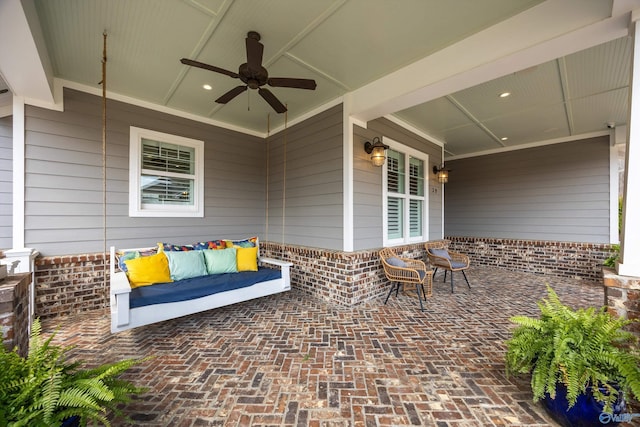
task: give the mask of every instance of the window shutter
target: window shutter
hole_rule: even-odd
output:
[[[389,192],[396,193],[403,193],[405,184],[404,182],[405,178],[404,169],[404,155],[394,150],[389,149],[387,152],[387,188]]]
[[[423,216],[423,206],[424,202],[421,200],[417,200],[413,199],[410,200],[409,213],[409,227],[410,237],[418,237],[422,236],[423,228],[422,220]]]
[[[409,164],[409,177],[410,195],[419,196],[424,196],[424,162],[419,159],[414,157],[410,157]]]
[[[388,197],[387,206],[387,225],[388,239],[401,239],[403,236],[403,217],[404,207],[403,209],[404,200],[400,198]]]

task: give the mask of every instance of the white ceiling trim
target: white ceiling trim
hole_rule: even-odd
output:
[[[294,37],[279,50],[269,59],[264,62],[263,67],[267,68],[302,40],[306,36],[314,30],[317,26],[321,24],[346,3],[346,0],[337,0],[329,7],[311,22]]]
[[[291,120],[286,123],[279,126],[273,129],[267,134],[264,135],[264,137],[275,134],[287,128],[295,125],[313,117],[339,104],[344,102],[344,97],[341,96],[337,98],[330,101]]]
[[[516,151],[526,149],[569,142],[608,135],[611,133],[608,131],[597,131],[599,132],[594,132],[548,140],[516,145],[512,146],[487,150],[471,153],[459,155],[454,155],[446,158],[447,161],[481,156],[495,154],[512,151]]]
[[[603,15],[602,2],[578,0],[549,0],[543,3],[399,70],[369,84],[355,91],[352,113],[363,120],[369,120],[411,107],[541,63],[628,35],[629,14],[613,17]],[[540,26],[539,22],[545,22],[545,26]],[[536,31],[528,30],[536,27]]]
[[[560,78],[560,81],[563,99],[563,103],[565,111],[565,115],[570,135],[573,135],[575,127],[574,128],[573,112],[571,107],[571,103],[569,102],[572,98],[569,92],[569,87],[567,74],[567,67],[565,59],[560,57],[556,62]]]
[[[106,94],[108,99],[114,100],[156,111],[161,112],[195,121],[204,123],[230,130],[262,138],[266,138],[266,134],[226,123],[204,117],[168,107],[160,105],[112,92],[107,89]],[[59,79],[55,79],[61,86],[88,93],[102,97],[102,89],[89,86],[75,82]]]
[[[213,17],[217,19],[212,19],[194,48],[190,54],[189,58],[197,58],[200,54],[218,27],[218,25],[228,10],[231,2],[225,2],[221,9],[219,19],[214,13]],[[164,105],[168,104],[178,88],[185,78],[191,67],[182,67],[176,78],[165,96],[163,100]],[[198,3],[189,2],[190,5],[195,7]],[[202,11],[200,8],[196,7],[200,11],[208,15],[213,12],[207,13]],[[210,11],[209,10],[203,7],[205,10]]]
[[[342,82],[316,67],[313,66],[304,61],[292,54],[287,52],[283,55],[286,57],[307,69],[315,73],[320,74],[324,78],[332,82],[349,93],[352,89]]]
[[[452,95],[446,95],[446,99],[452,104],[463,114],[470,120],[479,128],[484,132],[499,145],[503,147],[507,145],[489,129],[467,109]]]
[[[428,134],[396,116],[392,115],[385,115],[384,118],[421,137],[443,148],[445,146],[444,142],[433,136]]]

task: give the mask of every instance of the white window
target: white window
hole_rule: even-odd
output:
[[[384,237],[383,241],[385,246],[425,241],[427,233],[427,195],[425,191],[426,173],[428,162],[428,155],[385,138],[384,143],[390,146],[387,152],[387,160],[383,168],[383,217]]]
[[[191,139],[135,127],[130,127],[130,159],[129,216],[166,217],[204,217],[204,170],[203,161],[204,141]]]

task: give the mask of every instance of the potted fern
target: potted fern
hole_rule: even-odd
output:
[[[522,316],[516,316],[509,319],[517,325],[507,343],[506,364],[507,375],[531,374],[531,386],[535,403],[542,400],[547,411],[563,426],[601,426],[605,423],[628,420],[629,414],[625,414],[624,396],[640,397],[640,355],[637,348],[635,336],[622,328],[633,321],[612,317],[603,306],[600,310],[593,308],[573,310],[562,304],[551,287],[547,285],[548,297],[537,303],[542,314],[539,319]]]
[[[24,359],[14,351],[9,352],[0,344],[0,425],[13,427],[26,426],[70,426],[94,422],[109,426],[107,415],[110,410],[117,416],[123,415],[118,405],[130,401],[131,395],[140,393],[145,390],[117,377],[121,374],[144,359],[127,359],[90,369],[82,369],[80,362],[71,363],[66,360],[65,353],[69,350],[52,344],[53,335],[45,340],[41,336],[41,324],[37,319],[32,326],[28,356]]]

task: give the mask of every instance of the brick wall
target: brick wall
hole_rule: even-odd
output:
[[[35,310],[36,316],[42,319],[68,315],[107,307],[109,303],[108,262],[105,270],[105,257],[102,253],[69,256],[47,257],[37,257],[35,264],[35,279],[36,283]],[[106,274],[106,286],[104,280]]]
[[[261,242],[261,255],[291,261],[294,265],[291,270],[291,280],[293,288],[299,289],[308,294],[326,301],[344,306],[354,306],[366,301],[385,295],[389,290],[388,282],[385,277],[379,260],[378,249],[353,252],[345,252],[289,245],[283,245],[269,242],[265,243]],[[423,244],[415,244],[393,248],[400,257],[424,260],[426,255]]]
[[[602,264],[612,251],[611,245],[569,242],[518,240],[487,238],[459,237],[448,237],[450,250],[467,254],[470,258],[472,265],[478,265],[502,268],[514,271],[582,279],[598,280],[602,279]]]
[[[640,320],[640,277],[635,277],[623,276],[617,275],[614,269],[604,268],[604,284],[608,311],[614,315],[623,318],[635,320]],[[629,325],[630,330],[633,331],[640,339],[640,322]]]
[[[31,273],[21,273],[16,275],[5,278],[0,284],[0,328],[2,331],[2,343],[6,349],[11,350],[15,347],[19,348],[17,353],[25,357],[28,351],[29,333],[28,329],[29,321],[29,295],[31,279]]]
[[[261,242],[260,255],[290,261],[294,264],[291,270],[292,287],[323,300],[343,306],[354,306],[385,295],[390,290],[378,258],[378,249],[348,252],[279,244],[274,242]],[[473,265],[491,266],[511,270],[575,278],[602,279],[602,262],[610,253],[610,245],[498,239],[450,238],[450,249],[468,254]],[[87,254],[74,256],[54,257],[43,257],[36,259],[36,316],[48,318],[105,308],[108,306],[108,282],[104,284],[105,267],[103,254]],[[393,248],[402,257],[426,260],[423,243]]]

